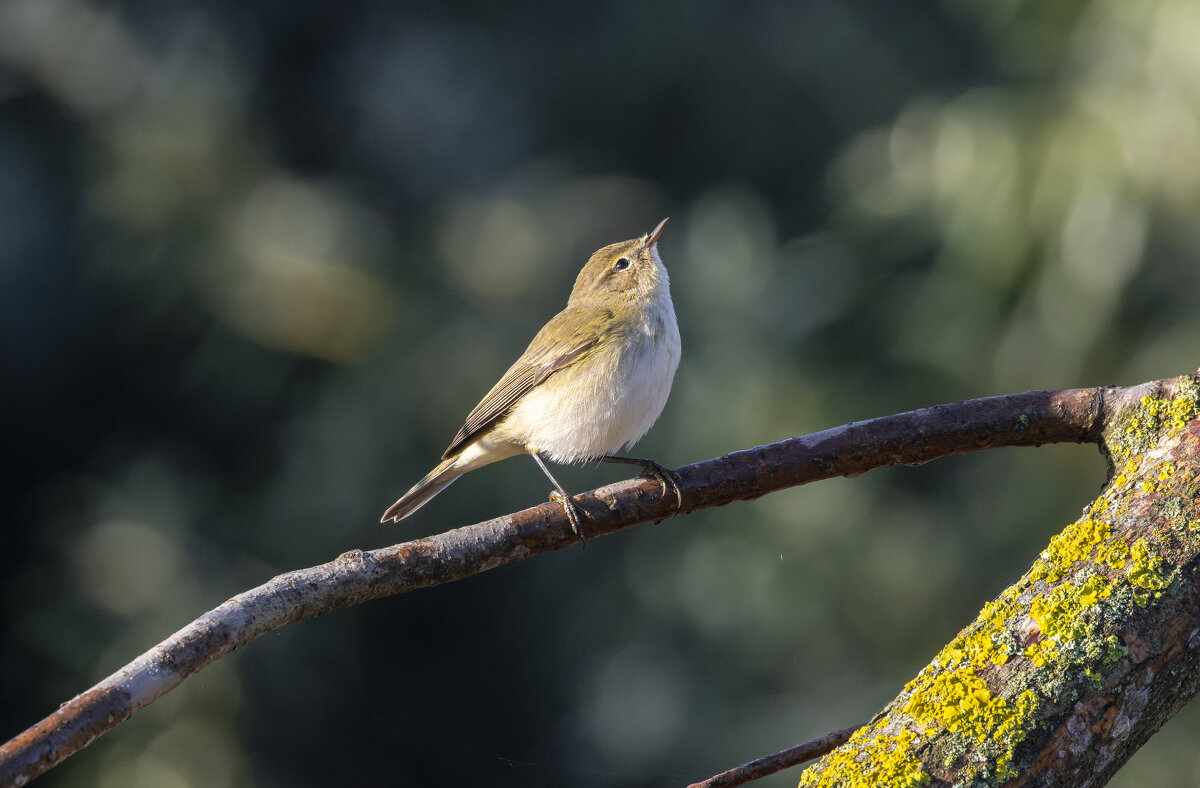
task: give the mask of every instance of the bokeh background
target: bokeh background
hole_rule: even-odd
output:
[[[1044,388],[1136,383],[1195,370],[1200,336],[1200,5],[1191,0],[660,3],[308,2],[5,0],[0,1],[0,359],[4,372],[4,521],[0,539],[0,735],[11,736],[206,610],[278,573],[540,503],[549,489],[533,463],[518,458],[469,475],[402,526],[380,526],[378,514],[435,462],[467,412],[566,298],[578,268],[594,248],[645,232],[670,215],[661,250],[672,277],[685,354],[666,413],[637,450],[672,466],[856,420],[958,399]],[[675,786],[870,717],[987,601],[1013,580],[1098,490],[1105,466],[1093,446],[995,451],[823,483],[642,528],[444,587],[339,612],[267,636],[212,666],[42,779],[46,786]],[[1132,760],[1113,786],[1198,786],[1200,711],[1193,703]],[[565,469],[562,481],[578,491],[621,478],[626,468]],[[794,785],[797,769],[760,785]]]

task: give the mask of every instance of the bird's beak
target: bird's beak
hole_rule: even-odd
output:
[[[659,224],[648,236],[643,245],[647,247],[655,245],[665,226],[669,219],[669,217],[664,219]]]

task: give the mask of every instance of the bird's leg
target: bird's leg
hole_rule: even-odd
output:
[[[681,508],[682,504],[681,484],[682,480],[674,470],[669,469],[650,459],[613,456],[598,457],[599,461],[635,465],[642,467],[642,476],[655,479],[660,483],[663,497],[669,484],[677,499],[677,508]]]
[[[586,544],[586,539],[583,533],[580,516],[579,509],[570,496],[550,472],[539,453],[530,454],[553,485],[555,489],[551,494],[551,500],[556,500],[562,504],[572,528],[579,537],[582,543]]]

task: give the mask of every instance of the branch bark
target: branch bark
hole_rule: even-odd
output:
[[[351,551],[327,564],[283,574],[214,608],[0,748],[0,786],[20,785],[46,771],[216,659],[276,628],[363,601],[453,581],[576,542],[560,505],[544,504],[523,511],[431,537],[373,551]],[[677,507],[673,496],[661,496],[657,482],[635,478],[575,497],[587,516],[585,530],[593,538],[680,514],[757,497],[776,490],[837,476],[856,476],[878,467],[921,464],[942,456],[1004,446],[1034,446],[1056,442],[1097,442],[1107,421],[1146,394],[1172,384],[1168,381],[1126,388],[1114,387],[1032,392],[958,402],[860,422],[727,455],[677,469],[682,480],[683,504]]]

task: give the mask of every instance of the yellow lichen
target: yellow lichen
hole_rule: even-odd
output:
[[[1101,545],[1097,550],[1096,557],[1096,562],[1112,569],[1123,569],[1129,554],[1129,547],[1127,541],[1123,538],[1118,537]]]
[[[1169,437],[1175,437],[1197,414],[1198,389],[1194,378],[1186,377],[1179,380],[1174,398],[1170,399],[1145,395],[1127,416],[1119,435],[1110,441],[1114,456],[1121,458],[1128,458],[1144,450],[1154,443],[1158,432],[1163,429]]]
[[[1049,545],[1031,570],[1031,579],[1055,583],[1070,572],[1081,562],[1088,560],[1097,551],[1097,563],[1119,568],[1127,554],[1127,546],[1123,539],[1111,540],[1112,528],[1110,523],[1090,517],[1083,517],[1052,538]]]
[[[984,682],[971,670],[954,670],[944,672],[936,676],[922,692],[914,693],[903,708],[903,712],[911,716],[921,725],[937,724],[949,731],[977,738],[989,733],[999,719],[1008,711],[1006,701],[991,694]]]
[[[819,768],[809,768],[801,775],[800,786],[836,786],[840,788],[916,788],[930,783],[930,777],[911,750],[917,735],[908,729],[893,735],[881,733],[872,735],[871,731],[889,727],[890,721],[886,717],[874,726],[859,729],[845,745],[826,756],[819,763]]]
[[[1136,475],[1140,467],[1138,461],[1134,459],[1128,459],[1120,472],[1112,481],[1113,488],[1120,488],[1124,487],[1130,483],[1130,478]]]
[[[998,742],[1005,742],[1010,745],[996,758],[996,778],[1001,782],[1015,778],[1019,773],[1012,767],[1014,748],[1025,739],[1027,732],[1024,726],[1032,719],[1038,707],[1038,698],[1034,691],[1027,689],[1016,698],[1014,711],[1001,722],[993,733],[993,738]]]
[[[1168,411],[1167,427],[1169,436],[1174,437],[1184,428],[1189,421],[1197,416],[1197,400],[1196,391],[1192,391],[1182,391],[1171,401]],[[1186,388],[1182,384],[1180,388]],[[1193,381],[1193,390],[1195,385]]]
[[[1132,548],[1132,564],[1129,571],[1129,581],[1141,591],[1135,593],[1135,601],[1143,607],[1153,598],[1159,597],[1168,583],[1163,573],[1164,561],[1162,557],[1154,553],[1145,539],[1137,539]]]
[[[856,733],[850,742],[804,773],[800,786],[921,786],[931,780],[912,750],[918,734],[902,724],[932,737],[946,731],[955,740],[941,752],[947,770],[958,766],[957,783],[966,784],[981,780],[993,785],[1019,777],[1014,764],[1015,749],[1036,726],[1040,698],[1029,688],[1008,699],[991,691],[986,680],[991,670],[1009,663],[1014,656],[1024,656],[1036,667],[1086,676],[1097,687],[1104,681],[1106,670],[1128,652],[1119,637],[1104,628],[1111,615],[1104,608],[1131,605],[1128,587],[1133,587],[1132,601],[1143,606],[1166,589],[1165,562],[1143,538],[1132,544],[1114,533],[1113,522],[1129,513],[1131,496],[1184,484],[1174,464],[1168,461],[1143,473],[1144,451],[1156,443],[1163,430],[1174,436],[1197,416],[1200,387],[1191,377],[1180,381],[1174,399],[1143,397],[1109,446],[1113,456],[1123,463],[1104,494],[1095,499],[1084,516],[1055,536],[1024,579],[984,606],[975,623],[943,648],[932,662],[907,684],[893,712],[909,719],[887,716]],[[1033,622],[1041,635],[1029,643],[1027,624]],[[1200,529],[1200,519],[1186,519],[1187,529]]]
[[[1015,748],[1024,739],[1035,718],[1036,695],[1029,690],[1013,702],[992,692],[980,673],[990,666],[1006,664],[1017,647],[1006,629],[1006,623],[1019,609],[1016,588],[1009,588],[996,600],[985,605],[974,627],[957,637],[943,648],[931,664],[904,687],[907,696],[900,710],[921,727],[942,729],[963,738],[981,760],[972,760],[963,767],[961,776],[969,781],[987,774],[989,760],[998,774],[1009,774]]]
[[[1112,593],[1112,585],[1103,575],[1093,574],[1080,584],[1065,582],[1043,595],[1033,598],[1030,613],[1044,637],[1026,649],[1025,656],[1041,668],[1057,656],[1061,647],[1083,640],[1089,636],[1092,628],[1081,614]]]

